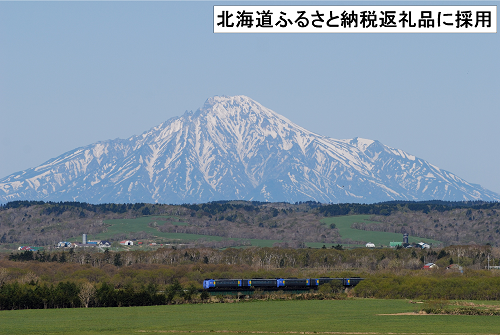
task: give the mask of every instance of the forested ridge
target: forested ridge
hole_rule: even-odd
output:
[[[84,233],[92,235],[108,231],[104,220],[113,219],[130,219],[145,216],[164,215],[154,227],[158,232],[195,234],[236,239],[263,239],[283,241],[284,245],[292,247],[303,247],[305,242],[315,242],[335,244],[362,243],[368,241],[353,241],[344,239],[335,227],[322,224],[321,219],[326,217],[359,214],[370,215],[371,224],[361,222],[352,224],[355,229],[401,233],[408,233],[413,236],[442,240],[446,244],[487,243],[498,246],[500,242],[500,204],[496,202],[446,202],[442,201],[410,202],[395,201],[376,204],[323,204],[316,202],[290,203],[271,203],[236,201],[223,201],[200,204],[168,205],[156,204],[92,204],[73,202],[16,201],[0,206],[0,244],[13,243],[28,245],[49,246],[63,240],[79,238]],[[149,238],[151,234],[138,231],[127,235],[123,234],[107,237],[111,241],[116,241],[126,238]],[[211,246],[209,242],[204,242],[206,246]]]

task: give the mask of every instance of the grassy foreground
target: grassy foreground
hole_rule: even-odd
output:
[[[231,334],[256,332],[265,334],[303,332],[307,333],[366,334],[497,334],[500,328],[500,318],[493,316],[419,315],[380,315],[415,311],[417,307],[405,300],[390,300],[359,299],[338,301],[268,301],[195,305],[182,305],[143,307],[43,310],[0,311],[0,333],[5,334],[120,334],[143,333],[205,333],[209,332]]]

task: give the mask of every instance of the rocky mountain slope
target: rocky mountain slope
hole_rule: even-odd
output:
[[[0,202],[24,199],[28,200],[133,203],[137,202],[184,203],[237,199],[292,202],[310,200],[325,202],[354,202],[369,203],[390,200],[500,200],[500,195],[468,182],[419,158],[373,140],[359,138],[340,140],[318,135],[303,128],[245,96],[223,97],[217,96],[207,100],[202,108],[171,119],[139,135],[124,139],[103,141],[70,151],[39,166],[0,179]]]

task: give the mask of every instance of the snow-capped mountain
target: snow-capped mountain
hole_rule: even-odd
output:
[[[216,96],[207,100],[203,108],[171,119],[139,135],[124,139],[103,141],[70,151],[39,166],[0,179],[0,202],[25,199],[29,200],[133,203],[138,202],[179,203],[240,199],[266,201],[283,201],[292,202],[310,200],[325,202],[359,202],[366,203],[393,200],[500,200],[500,195],[468,182],[421,159],[373,140],[359,138],[339,140],[312,133],[245,96],[223,97]]]

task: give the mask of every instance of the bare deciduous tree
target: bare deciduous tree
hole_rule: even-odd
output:
[[[94,285],[88,282],[86,282],[80,287],[80,291],[78,295],[83,305],[84,305],[87,309],[90,302],[94,297],[96,292]]]
[[[7,281],[8,277],[8,271],[7,269],[2,267],[1,269],[0,267],[0,288],[3,284],[3,283]]]
[[[27,274],[20,278],[20,282],[24,284],[32,283],[36,283],[39,281],[39,277],[34,273],[30,271]]]

